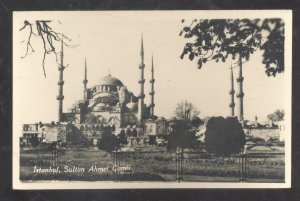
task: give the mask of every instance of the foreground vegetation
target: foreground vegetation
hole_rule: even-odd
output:
[[[104,172],[70,172],[50,173],[33,173],[34,166],[48,168],[51,166],[51,153],[45,150],[41,151],[37,155],[37,150],[31,149],[26,150],[22,149],[20,161],[21,165],[20,175],[20,179],[24,181],[33,180],[53,180],[86,181],[112,181],[116,180],[125,181],[175,181],[176,173],[176,164],[175,153],[166,151],[164,147],[159,148],[149,146],[147,151],[123,152],[118,154],[119,162],[119,166],[130,166],[130,171],[120,171],[118,177],[114,171]],[[203,177],[210,177],[209,181],[239,181],[239,157],[236,155],[225,157],[211,155],[207,153],[198,151],[190,151],[186,150],[184,155],[183,166],[183,179],[191,181],[202,181]],[[261,181],[284,182],[284,153],[276,151],[270,151],[262,153],[258,153],[250,151],[247,156],[247,177],[253,181]],[[87,170],[92,166],[103,167],[114,166],[114,154],[110,154],[106,152],[89,148],[76,148],[68,149],[59,149],[58,158],[58,165],[62,171],[65,166],[83,168]]]

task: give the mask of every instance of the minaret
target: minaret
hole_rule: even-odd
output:
[[[238,87],[238,91],[237,98],[239,99],[238,104],[239,102],[238,111],[239,111],[238,114],[238,120],[242,122],[242,124],[244,119],[243,108],[243,99],[244,95],[243,90],[243,83],[244,77],[242,75],[242,59],[240,55],[239,56],[239,77],[237,79]]]
[[[151,80],[149,81],[151,85],[151,90],[149,94],[151,96],[150,111],[150,116],[153,117],[154,117],[154,106],[155,108],[154,100],[154,93],[155,95],[154,86],[154,81],[155,83],[154,74],[154,69],[153,60],[153,56],[152,54],[152,59],[151,74]]]
[[[231,101],[229,105],[230,109],[230,114],[231,116],[235,116],[234,111],[235,104],[234,99],[235,90],[234,89],[234,82],[233,69],[231,65],[231,77],[230,75],[231,88],[229,92],[230,96],[230,101]]]
[[[87,70],[86,57],[85,59],[85,65],[84,78],[83,82],[84,86],[84,92],[83,99],[84,101],[87,100],[87,85],[88,81],[87,78]]]
[[[140,78],[138,82],[140,86],[140,91],[138,103],[138,125],[142,127],[143,127],[144,108],[144,100],[145,96],[144,91],[144,85],[145,81],[144,76],[144,70],[145,66],[144,61],[144,53],[143,40],[143,36],[141,39],[141,50],[140,52],[141,62],[139,66],[140,72]]]
[[[63,78],[63,72],[65,68],[63,64],[63,40],[62,38],[61,45],[60,62],[61,62],[59,66],[58,65],[59,76],[58,87],[59,91],[59,95],[57,96],[58,104],[59,102],[58,115],[58,122],[62,122],[63,120],[63,98],[64,100],[63,91],[63,87],[64,83]]]

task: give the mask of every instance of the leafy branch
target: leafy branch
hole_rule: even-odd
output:
[[[273,75],[273,76],[284,71],[284,60],[283,56],[284,46],[284,24],[281,19],[252,19],[254,20],[246,19],[224,19],[200,20],[194,19],[191,24],[183,27],[179,35],[192,40],[192,42],[187,42],[180,57],[182,60],[186,54],[190,60],[197,58],[198,69],[202,68],[203,64],[212,60],[225,62],[229,55],[231,55],[232,60],[236,60],[237,56],[241,61],[238,59],[237,63],[243,63],[247,62],[252,54],[259,49],[263,51],[263,64],[265,64],[266,72],[268,76]],[[185,19],[181,21],[184,23]]]

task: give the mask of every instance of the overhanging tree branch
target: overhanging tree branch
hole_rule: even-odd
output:
[[[185,55],[188,55],[190,60],[197,58],[198,68],[201,68],[203,63],[213,60],[217,62],[221,59],[224,63],[230,54],[235,61],[236,55],[240,55],[243,60],[243,63],[249,60],[251,54],[253,54],[256,50],[261,49],[263,52],[263,59],[262,63],[265,64],[266,70],[266,74],[276,76],[276,74],[284,71],[284,59],[283,55],[284,45],[284,22],[280,19],[263,19],[265,20],[257,19],[214,19],[210,20],[198,20],[194,24],[195,20],[189,25],[182,28],[180,35],[186,38],[195,39],[194,42],[190,42],[186,44],[180,57],[183,59]],[[264,33],[268,36],[263,36]]]
[[[56,63],[59,64],[58,57],[59,51],[57,51],[55,47],[55,43],[63,43],[66,47],[73,48],[77,47],[79,45],[72,45],[68,43],[72,41],[72,40],[62,33],[54,31],[50,25],[48,25],[52,22],[49,20],[36,20],[35,23],[31,23],[25,19],[23,27],[18,31],[23,31],[26,27],[29,27],[29,35],[27,39],[25,55],[20,58],[24,58],[30,54],[30,52],[35,52],[31,44],[32,38],[31,36],[33,35],[40,38],[42,42],[43,48],[42,66],[43,70],[44,76],[46,79],[46,74],[45,65],[46,55],[51,53],[55,54],[56,59]],[[33,28],[34,24],[36,27],[37,34],[34,33]],[[65,39],[67,40],[62,40]]]

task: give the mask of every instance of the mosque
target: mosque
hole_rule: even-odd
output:
[[[154,69],[153,58],[152,56],[151,69],[151,77],[149,81],[151,88],[149,93],[150,97],[150,104],[145,104],[145,92],[144,88],[145,82],[144,71],[145,67],[144,58],[144,51],[143,38],[141,39],[140,58],[140,63],[137,68],[139,71],[139,79],[136,81],[139,86],[139,94],[137,95],[133,94],[124,84],[121,80],[110,74],[101,78],[96,85],[89,87],[87,86],[88,80],[87,74],[88,70],[87,62],[85,61],[83,80],[83,96],[82,100],[76,101],[67,112],[63,112],[63,102],[64,98],[63,89],[64,82],[63,77],[64,66],[63,61],[63,46],[62,44],[60,59],[61,62],[58,68],[59,72],[58,91],[59,93],[57,97],[58,103],[58,123],[61,125],[68,123],[73,125],[79,133],[92,140],[101,138],[101,135],[103,128],[108,126],[118,133],[125,129],[126,133],[133,133],[133,137],[141,136],[140,137],[154,136],[167,133],[167,121],[163,118],[157,118],[154,113],[155,104],[154,101],[154,94],[155,96],[154,85],[155,81],[154,76]]]
[[[91,87],[87,87],[88,80],[87,75],[87,71],[88,69],[85,60],[85,67],[83,85],[83,99],[77,102],[70,108],[68,113],[63,113],[62,108],[63,94],[61,94],[63,85],[63,80],[58,81],[60,95],[57,98],[59,105],[59,122],[73,122],[77,124],[91,123],[100,124],[107,124],[111,126],[115,126],[116,128],[125,127],[129,125],[135,125],[139,127],[143,127],[146,119],[154,119],[154,106],[155,108],[154,99],[154,81],[155,83],[154,74],[153,57],[152,59],[151,74],[152,76],[150,81],[151,87],[151,92],[149,93],[151,102],[148,106],[144,101],[145,98],[144,89],[145,80],[144,75],[144,70],[145,66],[144,61],[144,55],[143,38],[141,44],[140,56],[141,62],[138,67],[140,74],[140,78],[138,82],[140,90],[137,96],[132,93],[121,81],[110,74],[100,79],[97,84]],[[61,69],[60,74],[64,73]],[[63,76],[59,77],[63,78]]]
[[[23,132],[20,141],[27,145],[31,137],[38,137],[40,141],[47,141],[47,139],[67,142],[69,137],[75,134],[83,137],[95,144],[100,140],[104,128],[111,127],[117,136],[121,132],[126,132],[127,137],[143,137],[155,139],[157,135],[163,134],[167,134],[168,130],[168,123],[166,119],[155,116],[154,111],[155,106],[154,99],[155,92],[154,87],[155,80],[154,77],[154,65],[152,56],[151,71],[151,77],[149,81],[151,88],[149,93],[150,97],[150,104],[145,104],[145,94],[144,87],[145,83],[144,70],[145,68],[143,38],[141,39],[140,60],[137,70],[139,70],[139,79],[136,81],[139,86],[139,94],[135,95],[127,88],[121,80],[110,74],[101,78],[96,85],[89,87],[87,85],[88,81],[87,72],[88,71],[87,62],[85,61],[83,80],[83,96],[82,100],[76,101],[67,112],[63,112],[63,102],[64,98],[63,89],[64,84],[63,75],[65,67],[63,63],[63,43],[61,47],[60,62],[58,69],[59,73],[58,90],[59,94],[56,98],[58,101],[58,119],[57,124],[52,123],[48,124],[43,123],[23,125]],[[60,135],[53,138],[53,133],[60,133]]]

